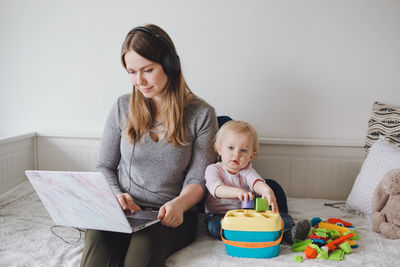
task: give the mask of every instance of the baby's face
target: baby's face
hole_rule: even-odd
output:
[[[248,165],[254,157],[255,155],[252,138],[246,134],[230,133],[226,133],[223,137],[221,144],[218,147],[218,152],[222,160],[222,164],[226,170],[233,174],[235,174]]]

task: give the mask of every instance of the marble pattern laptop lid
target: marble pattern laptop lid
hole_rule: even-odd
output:
[[[27,170],[25,173],[39,196],[55,224],[82,228],[104,230],[109,231],[131,233],[132,229],[123,212],[116,198],[112,192],[103,174],[98,172],[73,172],[51,171],[33,171]]]

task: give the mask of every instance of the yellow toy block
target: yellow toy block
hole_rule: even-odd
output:
[[[335,230],[339,232],[342,236],[347,232],[350,230],[347,227],[339,226],[338,225],[324,222],[320,222],[318,225],[319,228],[324,228],[330,230]]]
[[[353,240],[348,240],[348,241],[350,245],[350,246],[354,246],[357,245],[357,242]]]

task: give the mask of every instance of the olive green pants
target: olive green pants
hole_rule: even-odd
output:
[[[118,266],[138,266],[142,267],[147,266],[164,266],[165,259],[170,255],[194,241],[196,232],[197,222],[197,212],[186,212],[184,215],[184,222],[179,226],[175,228],[166,227],[158,223],[132,234],[119,233],[96,230],[86,230],[85,237],[85,244],[81,262],[81,266],[85,267]]]

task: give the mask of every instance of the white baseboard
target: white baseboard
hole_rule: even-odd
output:
[[[260,152],[254,161],[254,168],[265,178],[270,178],[279,182],[289,197],[321,198],[342,200],[347,198],[364,159],[365,155],[364,149],[356,142],[329,141],[325,143],[320,140],[305,140],[261,139]],[[9,142],[4,141],[0,142],[1,152],[0,156],[1,176],[0,184],[3,192],[24,181],[23,170],[35,167],[42,170],[57,170],[94,171],[100,138],[95,136],[87,137],[83,136],[51,135],[40,134],[16,140],[14,138]],[[14,177],[19,177],[16,181]]]
[[[36,138],[34,133],[26,135],[0,140],[0,194],[1,194],[11,189],[19,184],[23,182],[27,179],[24,173],[25,170],[30,169],[35,169],[36,153],[35,148]]]

